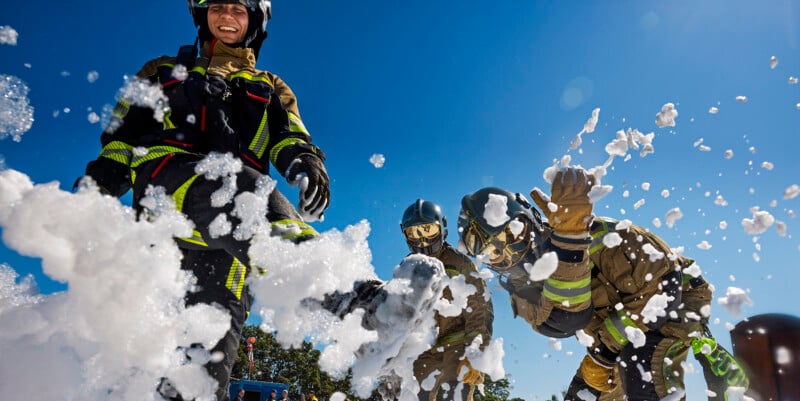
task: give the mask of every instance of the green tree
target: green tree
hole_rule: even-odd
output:
[[[284,349],[275,339],[273,333],[264,333],[256,326],[245,326],[232,373],[232,379],[247,379],[281,383],[289,385],[289,395],[291,400],[299,400],[299,394],[306,394],[313,389],[320,400],[326,400],[336,392],[343,392],[350,401],[382,401],[376,390],[366,399],[358,398],[350,391],[352,374],[349,370],[343,378],[335,379],[319,369],[320,351],[314,348],[311,343],[304,341],[298,348]],[[525,401],[519,398],[509,398],[511,387],[508,379],[491,380],[487,375],[484,385],[484,394],[476,392],[474,401]],[[253,346],[254,368],[251,370],[247,350],[247,340],[253,336],[257,339]]]
[[[276,340],[272,333],[264,333],[256,326],[245,326],[243,332],[232,373],[232,378],[248,379],[288,384],[290,399],[298,400],[300,394],[306,394],[313,389],[320,400],[328,399],[332,393],[339,391],[346,394],[350,400],[358,399],[350,391],[350,381],[352,376],[350,372],[343,378],[336,380],[326,373],[320,370],[318,365],[320,353],[311,343],[305,341],[297,348],[284,349]],[[253,346],[254,366],[251,370],[247,351],[248,347],[246,342],[249,337],[255,337],[256,341]]]
[[[509,398],[511,388],[509,380],[505,378],[497,380],[493,380],[487,375],[484,380],[484,390],[482,395],[477,390],[474,397],[476,401],[510,401]]]

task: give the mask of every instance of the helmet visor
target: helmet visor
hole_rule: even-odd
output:
[[[468,226],[464,228],[461,234],[463,242],[468,253],[472,256],[476,256],[482,254],[490,239],[490,235],[483,230],[474,219],[471,219]]]
[[[409,244],[421,248],[430,246],[440,238],[442,233],[441,226],[436,223],[430,223],[426,224],[423,224],[411,226],[404,229],[403,232]]]
[[[530,248],[529,231],[526,224],[517,220],[513,220],[504,227],[504,230],[492,237],[482,253],[489,256],[489,264],[497,268],[509,268],[520,262]],[[519,226],[514,226],[515,230],[511,229],[513,221],[519,222],[524,227],[520,230]]]
[[[474,256],[485,255],[489,259],[488,264],[496,268],[504,269],[509,268],[520,262],[530,249],[530,236],[528,223],[520,219],[514,219],[507,223],[502,230],[495,234],[489,234],[482,230],[474,220],[469,225],[463,236],[463,241],[469,253]]]

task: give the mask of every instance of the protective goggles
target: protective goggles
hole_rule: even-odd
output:
[[[404,229],[403,232],[408,242],[421,247],[426,247],[432,245],[440,238],[442,233],[441,226],[436,223],[426,223],[428,224],[423,224],[411,226]]]
[[[489,265],[498,268],[509,268],[519,262],[527,253],[531,247],[529,228],[527,222],[517,219],[511,220],[497,233],[489,234],[478,225],[474,218],[462,234],[462,240],[468,251],[472,256],[485,255],[489,257]]]

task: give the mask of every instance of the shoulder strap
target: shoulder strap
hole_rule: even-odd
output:
[[[177,62],[182,65],[189,69],[193,68],[198,54],[197,47],[198,42],[197,39],[193,45],[184,45],[180,47],[177,57]]]

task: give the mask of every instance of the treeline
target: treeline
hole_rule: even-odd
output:
[[[285,349],[277,342],[272,334],[263,332],[256,326],[245,326],[239,350],[232,374],[233,378],[256,380],[287,384],[289,388],[289,398],[293,401],[298,401],[301,394],[307,394],[313,389],[320,401],[327,401],[334,392],[343,392],[350,401],[382,401],[376,390],[366,400],[356,397],[350,390],[351,372],[338,381],[319,369],[318,363],[320,351],[314,348],[312,344],[304,341],[300,348]],[[493,380],[487,376],[483,395],[476,392],[474,401],[525,401],[520,398],[510,398],[510,384],[507,379]],[[246,340],[251,337],[255,337],[256,341],[253,347],[254,369],[250,369]]]

